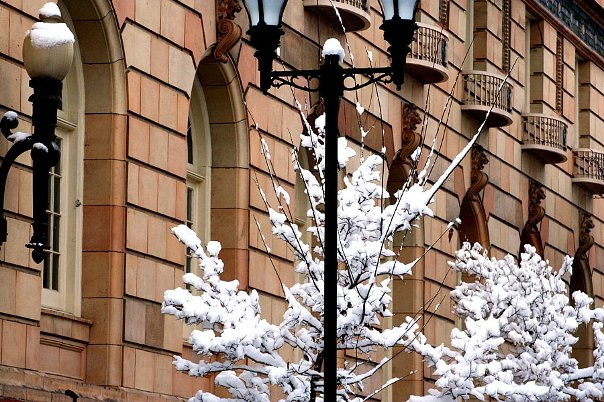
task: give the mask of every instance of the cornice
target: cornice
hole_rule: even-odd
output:
[[[576,34],[561,20],[559,16],[552,14],[540,0],[523,0],[528,10],[536,16],[546,21],[550,24],[568,40],[576,48],[579,55],[585,59],[593,62],[604,70],[604,56],[598,53],[581,38]],[[583,11],[589,15],[594,25],[600,28],[604,25],[604,15],[602,6],[594,1],[583,1],[578,4]],[[600,40],[604,40],[603,36]]]

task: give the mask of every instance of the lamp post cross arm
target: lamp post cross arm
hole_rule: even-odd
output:
[[[343,88],[348,91],[354,91],[378,82],[389,83],[393,82],[394,74],[392,67],[369,67],[367,68],[345,68],[341,69],[341,74],[344,81]],[[295,82],[294,79],[299,78],[305,79],[309,82],[313,80],[321,80],[321,69],[316,70],[274,71],[270,73],[271,82],[271,86],[277,88],[286,85],[305,91],[312,92],[316,92],[320,91],[320,86],[302,85]],[[365,76],[367,80],[360,83],[355,83],[351,86],[346,85],[346,78],[355,78],[360,75]],[[265,92],[269,89],[268,87]]]

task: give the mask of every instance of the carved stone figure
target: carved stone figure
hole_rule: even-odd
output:
[[[241,38],[242,34],[242,28],[237,24],[233,22],[236,13],[240,12],[242,8],[238,0],[216,0],[217,26],[216,24],[217,34],[217,42],[214,47],[213,54],[214,58],[224,63],[228,62],[227,52],[232,49]]]
[[[391,163],[387,190],[392,194],[402,188],[407,181],[413,164],[411,157],[413,153],[421,143],[421,136],[416,132],[417,126],[423,121],[416,106],[409,103],[402,106],[402,135],[401,133],[402,144],[401,148],[396,152]]]
[[[591,234],[591,230],[594,228],[594,224],[590,214],[586,212],[582,213],[581,227],[581,231],[579,237],[579,246],[575,253],[575,261],[581,259],[585,260],[585,262],[588,262],[588,253],[591,248],[595,242],[594,238]]]
[[[402,111],[402,120],[403,132],[408,131],[416,131],[419,124],[422,123],[422,119],[418,111],[418,107],[411,103],[403,104]]]
[[[545,216],[545,209],[541,206],[541,202],[545,197],[545,193],[541,184],[535,181],[531,181],[529,189],[529,216],[521,234],[521,240],[520,253],[524,252],[524,245],[529,244],[536,248],[537,253],[543,258],[544,256],[544,248],[540,232],[538,225]]]
[[[490,242],[488,230],[486,213],[484,207],[480,194],[488,183],[488,175],[482,171],[488,162],[488,158],[486,152],[483,147],[479,145],[475,145],[472,149],[471,154],[472,159],[471,168],[471,185],[467,190],[460,207],[460,215],[461,223],[459,226],[460,240],[463,242],[480,243],[485,250],[489,250],[490,246]]]

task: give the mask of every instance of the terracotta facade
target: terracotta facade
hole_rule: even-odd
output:
[[[209,202],[203,205],[207,237],[222,242],[226,276],[260,292],[263,316],[278,319],[286,309],[271,261],[286,284],[294,282],[293,253],[272,237],[259,186],[272,202],[270,174],[274,174],[296,202],[296,174],[290,162],[291,146],[298,146],[302,124],[294,101],[313,106],[317,96],[284,87],[261,94],[257,64],[246,38],[247,18],[244,10],[225,17],[222,1],[206,0],[63,0],[58,3],[71,19],[79,50],[79,69],[66,99],[65,126],[77,150],[64,165],[75,172],[68,213],[73,214],[75,239],[63,247],[66,256],[74,250],[65,280],[70,284],[63,309],[48,303],[42,266],[33,262],[25,246],[31,234],[31,162],[28,155],[19,158],[8,179],[5,207],[8,223],[8,241],[0,250],[0,400],[69,401],[65,389],[76,391],[82,400],[151,401],[184,400],[200,389],[213,390],[212,382],[176,373],[171,363],[174,354],[192,355],[180,322],[159,313],[164,290],[178,286],[186,263],[185,250],[170,233],[170,228],[188,219],[187,199],[191,173],[187,136],[206,144],[205,186]],[[604,55],[599,52],[604,12],[601,2],[577,1],[595,28],[595,43],[578,35],[538,0],[422,0],[418,13],[425,37],[415,45],[402,91],[382,84],[346,94],[340,116],[340,131],[355,141],[360,137],[354,106],[357,101],[367,109],[360,122],[366,127],[383,122],[388,161],[393,167],[411,129],[421,134],[427,151],[436,136],[438,155],[430,179],[436,178],[476,132],[492,103],[494,116],[478,141],[489,163],[465,159],[433,202],[434,219],[423,219],[418,230],[406,238],[400,256],[407,261],[434,245],[416,267],[413,276],[393,284],[395,322],[424,309],[421,324],[431,342],[446,342],[446,335],[456,324],[447,294],[460,278],[448,272],[447,263],[461,242],[457,230],[448,235],[447,224],[458,216],[466,191],[474,184],[472,164],[478,164],[489,181],[477,193],[483,209],[491,256],[518,255],[521,233],[531,216],[530,180],[542,184],[544,216],[537,224],[545,256],[555,267],[579,248],[583,211],[592,215],[594,245],[588,249],[582,281],[600,306],[604,305],[604,201],[604,175],[597,166],[598,156],[578,156],[577,150],[604,151]],[[22,40],[45,0],[1,0],[0,5],[0,112],[18,111],[21,131],[31,131],[31,91],[21,57]],[[285,13],[280,59],[274,69],[318,68],[321,45],[328,37],[345,38],[327,10],[314,7],[310,0],[290,0]],[[378,0],[370,0],[367,9],[351,7],[369,27],[345,35],[356,66],[369,66],[368,50],[377,66],[388,65]],[[417,356],[400,353],[385,376],[407,376],[377,399],[397,402],[409,394],[422,394],[430,387],[431,371]],[[243,33],[223,63],[215,59],[214,45],[226,36],[218,31],[221,20],[233,18]],[[413,103],[427,123],[410,129],[402,105]],[[381,131],[374,129],[365,144],[377,152],[382,148]],[[198,131],[190,131],[190,114],[203,113],[205,117]],[[266,141],[273,157],[270,170],[261,154],[261,138]],[[510,68],[509,77],[500,97],[494,92]],[[267,253],[255,221],[259,222],[272,252]],[[0,140],[0,155],[4,155],[10,143]],[[444,125],[437,125],[448,103]],[[566,161],[548,164],[556,156]],[[199,109],[191,99],[201,97]]]

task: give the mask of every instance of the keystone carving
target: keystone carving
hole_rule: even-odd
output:
[[[214,58],[223,63],[227,63],[228,59],[227,54],[237,43],[242,38],[242,28],[237,24],[233,22],[236,13],[240,12],[242,8],[238,0],[216,0],[217,26],[216,24],[217,34],[217,41],[214,47],[213,54]]]
[[[544,256],[544,249],[540,232],[538,225],[541,222],[545,215],[545,210],[541,205],[541,201],[545,199],[545,195],[542,184],[531,180],[529,190],[529,216],[521,234],[521,246],[520,253],[524,253],[524,245],[529,244],[535,247],[537,253],[543,258]]]

